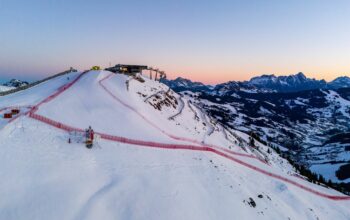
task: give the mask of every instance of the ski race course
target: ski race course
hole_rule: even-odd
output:
[[[252,155],[244,154],[231,151],[224,149],[224,150],[227,154],[221,152],[223,148],[215,146],[205,145],[195,140],[179,137],[168,133],[149,120],[131,106],[125,103],[104,86],[103,82],[114,75],[111,73],[98,82],[107,93],[113,97],[117,101],[121,103],[137,114],[148,123],[155,127],[163,133],[176,140],[184,141],[194,143],[202,146],[161,143],[145,141],[116,136],[108,134],[97,132],[103,139],[124,143],[146,147],[149,147],[165,149],[171,149],[175,150],[177,149],[199,151],[210,152],[240,164],[246,167],[273,178],[275,178],[293,185],[305,190],[306,191],[321,197],[333,200],[350,200],[350,196],[338,196],[325,194],[314,190],[292,180],[272,173],[249,164],[229,155],[229,154],[237,156],[259,159]],[[73,81],[59,88],[56,93],[53,94],[31,108],[32,109],[25,114],[30,117],[57,128],[68,132],[75,131],[81,132],[85,130],[81,128],[76,128],[56,121],[52,119],[47,118],[36,113],[40,107],[42,105],[49,102],[67,90],[76,83],[88,72],[83,72]],[[10,123],[22,115],[18,115],[18,116],[10,120],[9,123]],[[8,107],[0,110],[8,109],[12,107]]]
[[[97,124],[93,126],[98,134],[103,140],[143,148],[156,149],[170,151],[174,151],[180,154],[188,152],[195,152],[214,155],[235,164],[240,165],[240,168],[253,171],[256,175],[261,175],[290,185],[312,195],[325,200],[336,201],[349,205],[350,197],[328,189],[312,184],[301,178],[293,175],[284,175],[273,172],[272,166],[269,160],[262,155],[250,153],[239,150],[241,148],[233,145],[232,150],[214,143],[205,143],[189,136],[178,135],[180,132],[169,132],[170,125],[166,129],[151,116],[141,112],[139,108],[129,102],[111,86],[117,83],[123,86],[123,83],[119,76],[109,72],[101,71],[86,71],[76,75],[65,82],[61,80],[62,85],[52,91],[50,95],[39,101],[35,104],[30,103],[26,103],[25,99],[17,105],[13,102],[11,106],[0,106],[0,114],[10,109],[21,109],[21,113],[6,122],[8,123],[0,128],[0,132],[4,129],[22,118],[30,118],[66,132],[83,132],[89,123],[79,119],[84,117],[84,112],[77,114],[74,110],[69,103],[73,106],[83,105],[88,109],[90,105],[89,101],[79,103],[75,100],[80,99],[81,94],[78,92],[88,85],[94,88],[90,95],[95,97],[90,99],[99,100],[100,96],[108,97],[108,104],[114,101],[115,108],[129,112],[125,117],[125,121],[131,123],[131,126],[140,132],[145,132],[145,137],[132,133],[127,133],[126,129],[117,130],[112,121],[112,115],[114,114],[111,109],[111,118],[107,118],[106,127],[111,127],[111,129],[105,128],[103,122],[96,122]],[[56,101],[61,104],[63,99],[67,104],[61,106],[56,103],[57,108],[48,107],[49,105],[54,106]],[[107,100],[105,104],[101,102],[97,108],[97,113],[103,107],[107,105]],[[147,128],[135,126],[140,122],[148,124]],[[84,213],[80,213],[76,218],[83,219],[86,217]],[[154,133],[159,134],[159,140],[152,138]],[[70,117],[78,118],[70,123]],[[340,216],[350,216],[350,213],[344,213]],[[65,112],[65,114],[56,114],[60,111]],[[68,100],[72,95],[75,99]],[[73,109],[71,110],[64,111],[69,108]],[[132,120],[127,119],[132,116]],[[148,136],[148,132],[153,135]],[[120,120],[124,119],[118,116]],[[175,128],[171,131],[177,131]],[[119,122],[124,125],[125,123]]]

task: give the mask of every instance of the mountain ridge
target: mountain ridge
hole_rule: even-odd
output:
[[[295,92],[308,90],[321,89],[329,89],[350,88],[350,77],[345,76],[341,76],[337,78],[332,81],[328,82],[323,79],[319,80],[312,78],[308,78],[301,72],[294,75],[282,76],[277,76],[273,74],[266,74],[259,76],[253,77],[247,81],[229,81],[224,83],[220,83],[214,86],[206,85],[200,82],[192,82],[191,80],[179,77],[174,80],[163,80],[162,82],[166,84],[177,91],[191,90],[192,91],[206,91],[204,92],[212,91],[221,90],[221,93],[230,92],[230,90],[250,90],[253,92]],[[228,88],[224,92],[223,90],[224,86]]]
[[[231,81],[219,84],[206,90],[199,91],[192,88],[187,80],[187,88],[183,86],[179,92],[190,98],[208,112],[212,116],[226,125],[247,133],[254,132],[264,140],[280,147],[285,151],[291,150],[291,156],[295,162],[306,166],[319,174],[325,175],[326,179],[336,182],[350,182],[350,176],[344,175],[340,181],[336,174],[342,168],[335,164],[347,165],[350,161],[350,140],[346,139],[336,143],[329,141],[349,133],[350,109],[350,78],[346,76],[337,78],[330,82],[307,78],[302,72],[289,76],[276,76],[272,74],[255,77],[248,81],[241,82]],[[176,86],[171,88],[178,91]]]

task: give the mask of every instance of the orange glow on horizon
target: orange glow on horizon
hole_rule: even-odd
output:
[[[305,67],[305,71],[301,70],[292,69],[288,71],[274,71],[274,72],[266,70],[264,71],[260,70],[251,71],[235,69],[236,70],[220,70],[206,69],[208,70],[191,68],[185,69],[176,69],[167,71],[169,79],[174,79],[178,77],[186,78],[194,81],[201,82],[207,84],[215,84],[222,83],[230,81],[243,81],[250,80],[252,77],[259,76],[266,74],[273,74],[277,76],[288,75],[293,75],[302,72],[309,78],[314,78],[318,80],[324,79],[329,82],[337,78],[342,76],[346,76],[350,77],[350,66],[348,71],[344,71],[344,69],[334,70],[329,70],[325,69],[321,70],[310,70]]]

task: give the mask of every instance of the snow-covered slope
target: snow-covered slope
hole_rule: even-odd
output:
[[[13,87],[4,86],[0,85],[0,92],[2,92],[9,91],[10,90],[15,88]]]
[[[350,135],[349,131],[350,125],[350,89],[345,88],[336,90],[311,90],[294,93],[266,93],[247,91],[228,89],[232,92],[222,92],[199,93],[195,93],[188,91],[180,92],[187,98],[192,100],[192,102],[204,109],[214,118],[229,127],[243,131],[249,134],[253,133],[258,137],[269,145],[277,146],[291,157],[296,163],[310,169],[317,174],[325,177],[326,181],[330,180],[337,183],[347,183],[347,190],[350,191],[350,172],[339,180],[336,175],[340,166],[350,163],[350,138],[337,140],[339,135]]]
[[[23,114],[15,120],[0,119],[0,215],[1,219],[244,219],[350,219],[350,201],[348,197],[335,191],[306,181],[297,175],[291,165],[266,146],[258,143],[256,148],[249,147],[248,136],[240,132],[225,128],[219,123],[204,113],[200,107],[170,90],[165,85],[145,78],[143,83],[129,77],[104,71],[91,71],[81,75],[76,73],[56,78],[26,90],[0,98],[0,113],[8,111],[7,107],[14,106],[21,109]],[[90,124],[100,136],[94,148],[89,151],[78,139],[80,129],[85,129]]]

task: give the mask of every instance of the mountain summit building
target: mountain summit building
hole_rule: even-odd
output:
[[[106,68],[106,70],[116,73],[121,73],[125,74],[134,75],[138,73],[142,73],[143,70],[147,70],[148,68],[147,66],[143,65],[132,65],[122,64],[118,64],[112,67]]]

